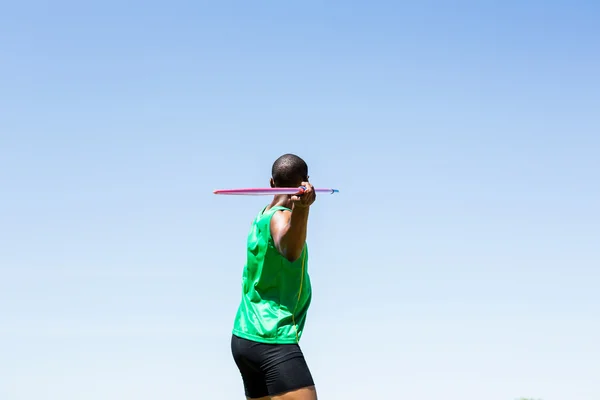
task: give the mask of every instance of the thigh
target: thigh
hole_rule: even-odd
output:
[[[270,396],[274,399],[298,399],[307,400],[316,399],[313,378],[306,361],[298,345],[279,345],[276,351],[272,352],[277,354],[267,358],[264,369],[267,387]]]
[[[273,400],[318,400],[316,390],[314,386],[304,388],[285,393],[279,395],[273,396],[268,399]]]
[[[297,344],[263,344],[234,336],[232,338],[232,354],[242,376],[246,396],[251,399],[268,399],[269,395],[272,399],[291,400],[312,400],[316,399],[313,379],[301,349]]]
[[[268,400],[268,389],[266,383],[266,378],[264,373],[260,367],[260,344],[248,341],[232,335],[231,346],[232,355],[240,373],[242,378],[245,394],[248,399],[263,399]]]

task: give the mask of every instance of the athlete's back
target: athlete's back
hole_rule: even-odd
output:
[[[234,323],[233,335],[263,343],[298,343],[301,337],[311,299],[311,286],[308,271],[308,246],[304,244],[300,257],[292,262],[283,256],[276,247],[270,232],[270,226],[273,215],[278,212],[292,212],[288,207],[276,206],[269,209],[265,207],[256,217],[252,224],[247,240],[247,261],[242,274],[242,297]]]

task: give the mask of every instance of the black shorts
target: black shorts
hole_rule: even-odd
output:
[[[257,398],[271,396],[306,387],[315,386],[312,377],[300,347],[296,344],[265,344],[248,340],[232,335],[231,348],[233,357],[242,377],[246,397],[251,398]]]

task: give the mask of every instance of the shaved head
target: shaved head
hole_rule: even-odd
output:
[[[308,181],[308,167],[305,161],[296,155],[292,154],[284,154],[277,159],[273,164],[272,169],[272,177],[276,188],[277,187],[295,187],[299,185],[304,181]]]

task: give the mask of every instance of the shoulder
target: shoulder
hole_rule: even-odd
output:
[[[279,209],[274,211],[273,211],[272,215],[270,219],[270,225],[273,230],[273,228],[277,229],[283,225],[287,225],[288,224],[291,217],[291,210],[285,209]]]

